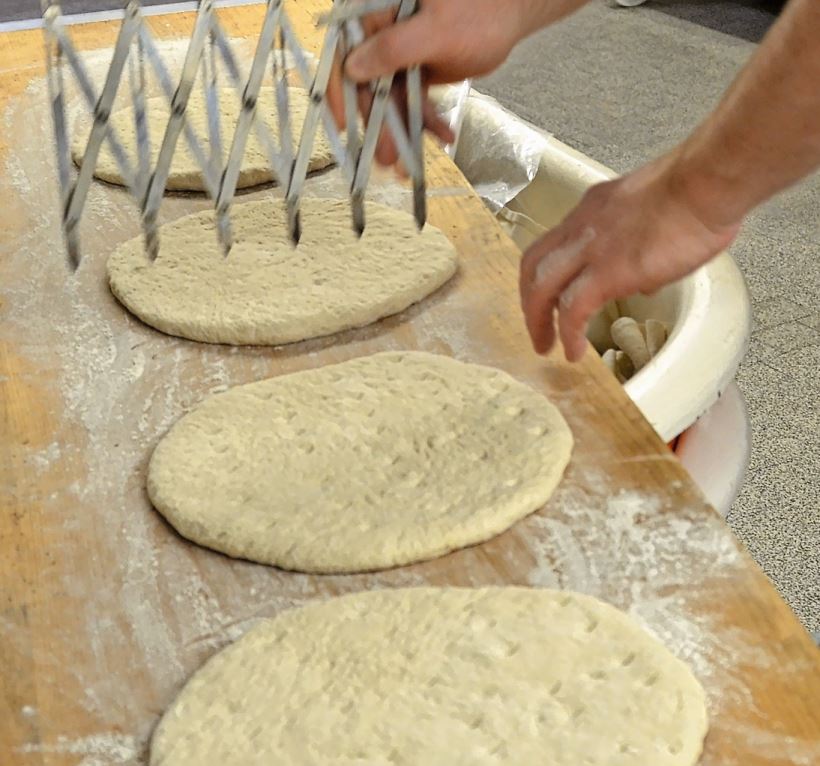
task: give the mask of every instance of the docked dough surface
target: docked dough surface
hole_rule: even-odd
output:
[[[212,211],[190,215],[160,228],[160,255],[153,264],[146,259],[142,238],[135,238],[118,247],[107,261],[111,292],[136,316],[162,332],[200,341],[235,344],[277,345],[327,335],[367,324],[401,311],[435,291],[455,273],[458,259],[454,247],[439,230],[429,225],[418,233],[411,214],[376,204],[367,204],[367,228],[360,239],[351,230],[349,204],[335,200],[308,198],[302,202],[302,238],[297,248],[289,241],[283,204],[274,199],[233,205],[231,215],[235,242],[229,255],[224,257],[217,239]]]
[[[244,637],[209,660],[188,682],[159,723],[151,744],[150,766],[264,766],[377,764],[396,766],[693,766],[698,760],[708,725],[704,691],[686,666],[620,611],[587,595],[512,587],[479,589],[427,588],[363,592],[290,610],[251,629]]]
[[[233,388],[209,398],[175,424],[153,453],[148,472],[148,493],[154,505],[184,537],[230,555],[295,570],[327,573],[375,570],[427,559],[491,538],[545,504],[559,482],[570,457],[573,439],[564,418],[546,398],[499,370],[421,352],[386,352]]]
[[[200,166],[189,149],[184,133],[180,133],[166,186],[170,190],[205,191],[205,186]],[[236,188],[247,188],[276,180],[267,155],[257,141],[255,128],[250,133]],[[220,130],[224,165],[227,159],[240,111],[239,97],[235,89],[225,88],[220,91]],[[167,99],[162,96],[146,99],[146,105],[152,152],[152,170],[156,162],[170,114]],[[186,110],[186,119],[194,130],[207,157],[210,152],[207,112],[201,88],[197,88],[192,94]],[[129,106],[112,113],[110,122],[135,167],[137,151],[133,108]],[[290,116],[293,129],[292,143],[297,147],[309,100],[306,91],[300,88],[290,88]],[[125,183],[108,144],[103,142],[94,175],[101,180],[120,185]],[[261,88],[257,109],[277,145],[279,141],[274,89]],[[309,171],[319,170],[333,163],[332,150],[320,127],[316,134],[308,167]],[[84,154],[91,124],[86,120],[77,127],[72,148],[73,161],[78,162]]]

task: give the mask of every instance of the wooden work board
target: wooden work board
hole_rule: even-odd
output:
[[[151,729],[186,679],[203,661],[258,620],[311,599],[362,589],[426,584],[453,585],[517,584],[578,590],[600,597],[633,615],[690,665],[709,694],[711,722],[702,765],[820,764],[820,653],[779,596],[596,356],[592,352],[578,365],[533,354],[516,301],[518,252],[454,166],[438,149],[428,152],[430,222],[444,231],[460,252],[460,272],[446,287],[401,314],[363,329],[279,348],[233,348],[174,339],[145,326],[120,307],[107,290],[104,265],[112,246],[138,234],[137,212],[121,189],[95,183],[82,235],[85,262],[73,278],[64,265],[39,31],[0,35],[0,173],[2,240],[0,255],[0,764],[4,766],[144,764]],[[150,508],[144,489],[147,459],[167,427],[209,393],[245,382],[383,350],[417,348],[499,367],[552,398],[567,419],[576,439],[575,451],[563,483],[547,506],[491,541],[426,563],[368,575],[311,577],[228,558],[184,541]],[[97,75],[104,72],[117,25],[104,23],[72,28],[73,39],[89,53]],[[193,16],[180,14],[151,18],[153,32],[179,54],[187,44]],[[233,37],[256,37],[263,8],[255,6],[220,10],[221,22]],[[293,0],[288,11],[305,44],[317,48],[320,38],[312,20],[325,3]],[[409,192],[385,175],[374,187],[376,198],[409,207]],[[207,200],[176,195],[164,207],[165,221],[208,206]],[[335,172],[311,178],[308,193],[327,196],[344,192]],[[280,193],[266,188],[246,198]]]

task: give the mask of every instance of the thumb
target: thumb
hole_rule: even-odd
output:
[[[346,75],[358,83],[370,81],[384,75],[388,75],[411,66],[424,63],[438,52],[438,36],[430,24],[426,14],[422,11],[408,19],[388,26],[367,39],[348,56],[345,66]]]

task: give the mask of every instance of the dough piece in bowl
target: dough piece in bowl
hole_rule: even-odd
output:
[[[280,201],[268,200],[238,204],[231,209],[235,242],[227,259],[218,244],[212,212],[197,213],[161,227],[160,254],[153,264],[146,259],[141,237],[122,244],[108,259],[108,273],[111,291],[133,314],[160,331],[194,340],[217,343],[276,345],[322,336],[365,325],[401,311],[435,291],[457,271],[457,254],[447,237],[429,224],[420,234],[410,214],[375,204],[367,205],[368,226],[360,240],[351,230],[349,205],[345,202],[314,198],[302,200],[302,238],[297,248],[288,239],[284,208]]]
[[[388,352],[240,386],[207,399],[173,427],[157,447],[149,464],[148,491],[152,503],[184,537],[233,556],[301,571],[327,573],[377,570],[427,559],[492,538],[546,503],[559,482],[573,447],[571,433],[560,412],[541,395],[500,371],[422,352]]]
[[[200,166],[190,151],[183,132],[179,138],[165,189],[180,191],[206,191]],[[238,179],[237,188],[247,188],[276,180],[266,153],[256,139],[256,131],[251,130]],[[167,99],[163,96],[146,99],[152,154],[152,167],[155,165],[170,114]],[[227,88],[220,92],[220,126],[225,161],[230,147],[240,111],[240,103],[236,90]],[[202,90],[197,88],[192,94],[186,110],[186,118],[198,137],[207,157],[210,150],[206,107]],[[129,106],[112,113],[111,122],[128,155],[135,159],[137,152],[133,108]],[[119,185],[125,184],[117,164],[106,142],[102,147],[94,174],[99,179]],[[261,88],[257,109],[278,144],[275,95],[272,88]],[[306,91],[300,88],[289,88],[291,114],[294,137],[298,140],[309,100]],[[316,134],[308,169],[314,171],[327,167],[334,162],[330,146],[320,127]],[[87,121],[76,129],[72,152],[74,161],[78,164],[84,153],[91,125]]]
[[[378,764],[388,766],[690,766],[697,763],[708,726],[704,691],[687,667],[619,610],[588,596],[556,591],[511,587],[477,589],[443,588],[400,589],[358,593],[288,611],[258,625],[195,672],[161,720],[151,742],[150,766],[263,766]]]

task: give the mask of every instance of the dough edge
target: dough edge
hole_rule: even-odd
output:
[[[354,357],[348,360],[236,386],[228,390],[206,397],[178,420],[159,441],[149,461],[147,483],[148,496],[155,509],[185,538],[192,542],[235,558],[273,566],[288,571],[312,574],[352,574],[382,571],[435,559],[457,550],[477,546],[498,536],[543,507],[555,492],[572,457],[574,442],[571,429],[557,407],[546,397],[502,370],[484,365],[460,361],[448,356],[421,351],[386,351]],[[427,357],[438,362],[494,371],[514,384],[528,389],[548,406],[550,431],[555,434],[560,453],[555,460],[541,468],[539,485],[528,494],[518,493],[507,499],[503,506],[494,506],[496,511],[488,523],[481,527],[457,526],[434,548],[427,548],[423,555],[410,551],[395,551],[389,562],[381,553],[361,552],[358,557],[360,564],[353,566],[330,559],[308,563],[301,558],[279,557],[274,561],[247,548],[245,544],[223,539],[201,522],[189,518],[170,502],[166,502],[162,487],[154,479],[166,451],[172,448],[170,439],[177,425],[205,405],[212,406],[239,389],[254,390],[286,377],[294,380],[352,362],[377,358],[402,358],[409,355],[418,358]]]
[[[121,305],[131,314],[145,324],[164,334],[198,342],[243,346],[280,346],[323,338],[366,327],[389,317],[397,315],[428,298],[445,285],[457,274],[459,267],[458,253],[452,245],[448,260],[438,268],[421,277],[401,291],[390,293],[379,300],[362,304],[342,322],[338,317],[306,320],[286,327],[255,324],[253,315],[232,326],[215,327],[202,327],[195,319],[187,321],[179,316],[170,317],[160,311],[141,305],[139,294],[134,295],[128,277],[127,262],[132,257],[144,257],[142,235],[124,241],[114,249],[106,263],[106,272],[110,291]],[[203,220],[210,221],[214,212],[206,210],[186,215],[164,225],[183,225]],[[270,203],[267,199],[240,203],[241,206],[264,206]],[[368,208],[381,208],[392,213],[400,212],[378,203],[368,202]],[[309,198],[308,205],[318,201],[338,204],[337,199]],[[427,224],[448,242],[442,231]],[[313,322],[307,332],[308,320]]]
[[[167,729],[176,723],[174,718],[189,696],[197,693],[199,687],[208,685],[213,676],[218,676],[223,666],[231,661],[234,653],[240,653],[258,637],[281,627],[283,623],[295,621],[297,614],[321,613],[333,610],[343,615],[347,603],[363,601],[388,601],[395,598],[439,596],[454,592],[475,594],[476,599],[489,595],[532,596],[538,598],[557,600],[569,599],[592,610],[600,617],[633,633],[643,634],[648,646],[665,654],[665,665],[686,684],[685,694],[696,698],[691,710],[698,712],[698,720],[693,735],[699,745],[693,755],[693,765],[699,762],[710,726],[707,697],[703,687],[688,665],[676,656],[650,631],[644,628],[620,609],[596,597],[578,592],[516,585],[486,586],[473,588],[462,586],[424,586],[363,590],[312,600],[306,604],[288,608],[252,627],[238,639],[215,652],[187,678],[161,716],[150,738],[149,751],[149,766],[164,766],[163,741],[168,735]]]

